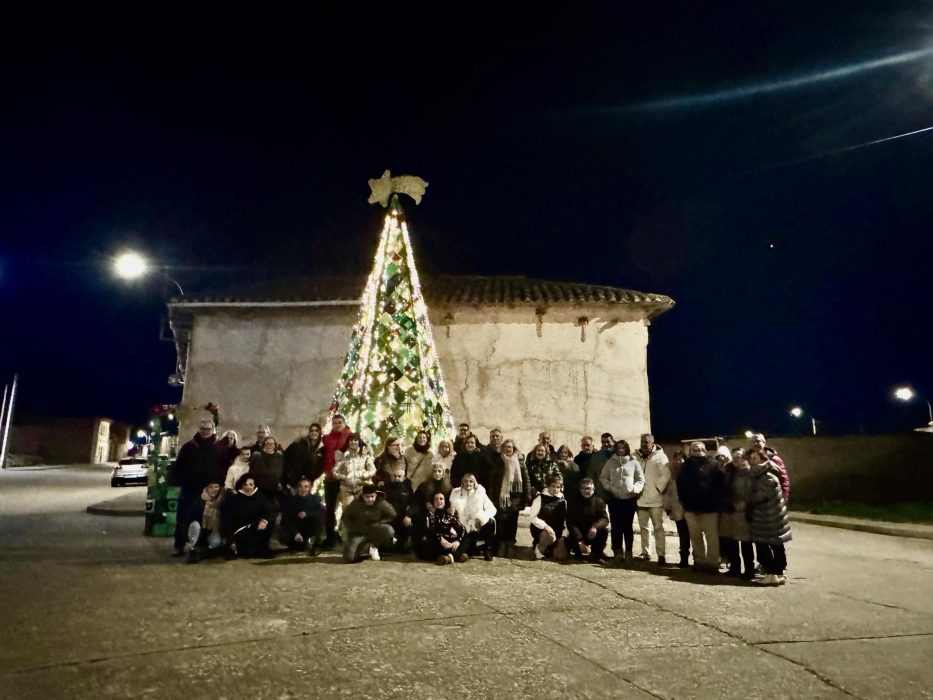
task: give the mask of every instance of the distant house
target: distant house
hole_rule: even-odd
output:
[[[608,431],[631,438],[651,428],[647,363],[648,329],[654,318],[673,307],[674,301],[667,296],[612,287],[508,277],[447,276],[423,279],[423,288],[455,421],[467,421],[484,442],[488,430],[498,426],[524,449],[534,444],[541,429],[549,429],[555,443],[566,442],[577,448],[581,434]],[[269,423],[278,439],[286,442],[326,416],[358,312],[365,279],[329,278],[291,278],[223,292],[173,299],[169,304],[169,316],[176,343],[179,374],[184,380],[184,396],[179,411],[182,438],[195,431],[199,407],[211,401],[220,403],[223,427],[237,430],[251,439],[258,423]]]
[[[34,418],[23,416],[12,425],[9,450],[11,454],[37,457],[46,464],[103,463],[118,460],[126,456],[131,426],[107,418],[81,417],[59,418]]]

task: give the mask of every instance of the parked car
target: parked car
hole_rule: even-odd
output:
[[[139,457],[121,459],[113,470],[111,478],[111,487],[117,487],[124,486],[133,484],[138,485],[147,485],[148,481],[148,463],[147,459]]]

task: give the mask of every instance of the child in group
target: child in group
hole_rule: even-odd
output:
[[[362,488],[366,483],[370,483],[376,472],[373,456],[369,448],[362,440],[358,433],[354,433],[349,436],[346,449],[342,451],[337,450],[335,454],[335,466],[333,471],[334,477],[340,481],[339,497],[341,506],[345,509],[358,496],[362,493]]]
[[[412,513],[414,496],[410,480],[406,477],[405,468],[401,465],[396,465],[390,474],[390,481],[384,485],[385,498],[395,510],[396,516],[392,524],[396,539],[396,553],[405,553],[405,548],[412,531]]]
[[[282,522],[282,542],[292,551],[306,549],[310,556],[315,556],[324,538],[325,509],[320,496],[312,491],[312,483],[310,477],[302,476],[298,481],[294,494],[286,496]]]
[[[752,486],[747,502],[750,525],[750,533],[758,554],[758,558],[765,576],[761,583],[767,585],[781,585],[786,583],[785,571],[786,563],[785,543],[792,540],[785,501],[782,494],[780,481],[773,464],[762,450],[754,449],[749,452],[747,456],[750,467]]]
[[[425,527],[428,537],[427,541],[428,545],[426,554],[428,558],[436,558],[436,563],[440,565],[451,564],[455,562],[455,557],[465,535],[467,531],[458,519],[446,509],[446,500],[443,492],[437,492],[434,496],[431,509],[427,512]]]
[[[479,484],[473,473],[465,473],[462,478],[460,487],[453,489],[450,498],[450,510],[456,515],[466,532],[457,559],[461,563],[466,561],[477,551],[478,543],[483,541],[483,556],[486,561],[491,561],[496,534],[496,508],[487,496],[485,488]]]
[[[532,502],[529,515],[531,519],[530,529],[534,548],[534,557],[538,560],[554,556],[555,549],[562,538],[566,520],[567,510],[567,504],[561,491],[562,479],[558,474],[552,474],[546,478],[544,485],[544,491],[538,494]]]

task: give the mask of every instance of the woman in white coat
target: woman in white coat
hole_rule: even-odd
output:
[[[482,551],[485,560],[490,562],[495,541],[496,529],[496,508],[487,495],[484,487],[478,483],[474,475],[467,472],[462,478],[460,487],[453,489],[450,496],[450,508],[467,531],[457,561],[466,562],[470,554],[475,555],[478,543],[483,542]]]

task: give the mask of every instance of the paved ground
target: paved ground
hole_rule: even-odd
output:
[[[590,565],[506,560],[442,568],[405,559],[343,565],[334,557],[281,556],[266,562],[205,562],[192,567],[168,558],[169,541],[141,537],[141,519],[86,514],[85,507],[113,496],[106,469],[86,467],[5,471],[0,478],[0,697],[19,698],[293,698],[336,697],[461,698],[654,697],[668,698],[933,697],[933,542],[798,524],[789,551],[789,585],[765,588],[650,566],[632,570],[611,570]]]

